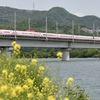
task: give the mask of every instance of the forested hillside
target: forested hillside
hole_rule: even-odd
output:
[[[75,24],[81,24],[85,25],[89,27],[92,27],[93,26],[93,22],[96,26],[97,27],[99,27],[100,25],[100,18],[99,18],[95,16],[89,15],[90,16],[79,17],[75,15],[72,14],[63,8],[59,7],[55,7],[50,9],[51,10],[45,11],[29,10],[19,9],[7,7],[0,7],[0,22],[4,21],[2,20],[7,21],[13,21],[14,19],[14,14],[16,11],[16,15],[17,21],[26,19],[31,18],[29,19],[40,20],[45,21],[45,18],[48,17],[48,20],[54,22],[59,22],[57,23],[68,25],[72,23],[72,20],[74,20]]]

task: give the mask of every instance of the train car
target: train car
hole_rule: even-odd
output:
[[[88,41],[86,40],[90,41],[95,40],[100,41],[100,37],[87,36],[75,35],[63,34],[49,33],[38,32],[34,31],[29,31],[31,30],[24,31],[10,30],[0,30],[0,37],[16,37],[14,36],[19,37],[25,38],[23,37],[29,38],[27,37],[34,38],[42,38],[46,39],[44,38],[53,39],[58,39],[67,40],[65,39],[70,40],[74,40],[72,39],[77,40],[82,40],[86,41],[84,40]]]

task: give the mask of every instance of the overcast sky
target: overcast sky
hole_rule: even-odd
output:
[[[64,8],[69,12],[73,14],[75,14],[79,16],[92,15],[94,15],[100,17],[100,0],[0,0],[0,6],[5,6],[21,9],[33,10],[31,9],[39,10],[48,10],[52,8],[53,7],[62,7]]]

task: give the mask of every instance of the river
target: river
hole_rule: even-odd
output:
[[[98,58],[90,58],[72,59],[69,61],[62,61],[58,59],[53,59],[47,58],[49,59],[38,59],[41,61],[45,62],[49,68],[50,69],[50,73],[61,81],[61,85],[62,84],[66,83],[67,79],[69,78],[67,77],[73,77],[76,83],[78,83],[81,87],[85,89],[86,93],[88,93],[90,98],[92,99],[90,100],[100,100],[100,59]]]

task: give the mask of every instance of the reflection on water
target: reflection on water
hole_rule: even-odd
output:
[[[86,92],[87,93],[88,93],[91,99],[94,100],[100,100],[100,62],[99,58],[84,58],[80,59],[78,58],[72,59],[69,61],[61,61],[61,59],[53,59],[49,58],[47,59],[39,59],[39,61],[41,61],[46,62],[46,63],[50,69],[50,71],[52,74],[54,76],[61,81],[62,84],[66,83],[68,77],[74,77],[76,83],[77,83],[83,88],[85,88]]]

